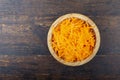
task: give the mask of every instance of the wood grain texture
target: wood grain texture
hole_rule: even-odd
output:
[[[42,80],[40,79],[43,78],[45,80],[49,79],[54,80],[54,79],[61,80],[79,80],[79,79],[86,80],[95,80],[108,79],[112,80],[113,79],[118,80],[120,77],[120,72],[119,74],[120,68],[120,62],[119,64],[120,55],[112,56],[114,55],[108,55],[107,57],[104,55],[99,55],[97,56],[90,62],[89,63],[79,67],[73,67],[65,66],[61,64],[55,60],[54,60],[52,56],[39,55],[35,56],[13,56],[1,55],[0,58],[0,69],[1,71],[0,78],[7,76],[5,77],[17,78],[19,78],[25,80],[27,78],[31,80],[34,79]]]
[[[118,0],[0,0],[0,80],[14,80],[12,79],[19,80],[120,80],[120,62],[119,64],[120,58],[120,36],[119,38],[120,32],[120,1]],[[58,17],[68,13],[80,13],[88,16],[89,17],[97,24],[101,34],[101,46],[97,55],[91,62],[82,66],[78,67],[71,67],[65,66],[59,63],[51,57],[47,47],[47,33],[50,27],[54,20],[56,20]]]
[[[9,55],[13,54],[14,55],[29,55],[36,54],[49,55],[49,52],[47,46],[46,40],[47,36],[47,33],[51,24],[52,24],[55,19],[64,14],[77,12],[75,13],[81,13],[86,15],[95,21],[95,22],[100,30],[101,34],[101,38],[102,44],[101,42],[101,47],[98,54],[112,54],[116,53],[119,54],[120,48],[119,50],[120,45],[118,42],[120,39],[119,34],[120,28],[118,24],[120,23],[120,18],[119,14],[120,14],[119,4],[120,4],[119,0],[114,0],[108,1],[110,0],[102,0],[98,1],[94,0],[89,1],[89,0],[84,1],[74,0],[69,0],[71,1],[65,0],[58,1],[54,0],[48,1],[50,0],[28,0],[30,1],[22,0],[21,1],[15,0],[0,0],[0,54],[4,54]]]

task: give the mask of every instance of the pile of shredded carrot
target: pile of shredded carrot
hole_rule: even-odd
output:
[[[53,50],[54,50],[58,57],[68,62],[72,62],[81,61],[85,59],[91,55],[95,46],[96,40],[96,36],[92,26],[87,22],[83,20],[73,17],[65,19],[58,24],[52,31],[52,40],[51,38],[52,46]]]

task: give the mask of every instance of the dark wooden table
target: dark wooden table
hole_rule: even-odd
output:
[[[0,0],[0,80],[120,80],[120,0]],[[58,17],[68,13],[80,13],[88,16],[89,17],[97,24],[101,34],[101,45],[99,50],[97,54],[93,60],[86,64],[82,66],[76,67],[71,67],[65,66],[56,61],[50,54],[50,53],[47,47],[47,33],[53,21],[57,19]]]

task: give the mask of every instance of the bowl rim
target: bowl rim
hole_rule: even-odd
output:
[[[70,66],[79,66],[87,63],[93,59],[97,53],[99,49],[100,45],[100,33],[98,28],[96,24],[88,17],[82,14],[78,13],[68,13],[70,14],[66,14],[62,16],[61,16],[54,21],[50,27],[49,32],[48,30],[47,41],[48,48],[52,56],[59,62],[65,65]],[[94,32],[95,30],[96,38],[96,42],[95,47],[92,54],[88,57],[85,59],[81,61],[73,62],[67,62],[57,56],[52,47],[51,42],[52,35],[52,31],[56,26],[58,24],[62,21],[67,18],[71,18],[69,17],[75,17],[83,20],[87,22],[92,26],[93,26]]]

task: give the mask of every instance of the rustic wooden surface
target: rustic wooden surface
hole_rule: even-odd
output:
[[[118,0],[0,0],[0,80],[120,80],[120,1]],[[50,54],[47,47],[47,43],[46,41],[47,37],[47,33],[52,22],[60,16],[69,13],[81,13],[88,16],[89,17],[97,24],[101,34],[101,46],[98,52],[96,57],[90,62],[82,66],[76,67],[71,67],[65,66],[56,61]]]

